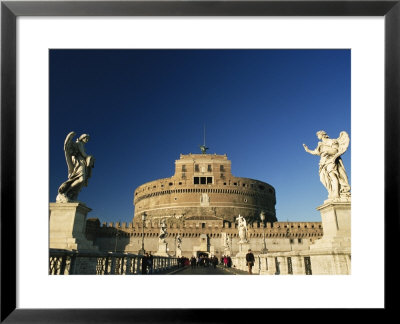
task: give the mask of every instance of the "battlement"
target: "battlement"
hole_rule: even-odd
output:
[[[264,224],[260,222],[255,222],[248,225],[248,233],[249,237],[259,237],[263,236],[275,238],[314,237],[322,237],[323,233],[322,222],[277,222]],[[155,237],[159,235],[161,227],[160,222],[150,221],[146,221],[143,229],[143,223],[109,222],[103,222],[101,226],[98,219],[88,219],[87,223],[86,234],[92,237],[113,237],[117,235],[141,237],[144,233],[146,237]],[[224,221],[209,223],[205,220],[200,222],[192,221],[187,221],[175,223],[166,223],[167,236],[175,237],[179,234],[183,237],[196,237],[205,234],[214,237],[220,237],[222,233],[226,233],[233,237],[238,237],[238,224]]]

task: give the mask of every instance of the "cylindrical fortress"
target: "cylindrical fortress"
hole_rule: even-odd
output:
[[[225,220],[233,223],[240,213],[249,222],[260,221],[260,212],[264,212],[267,223],[277,221],[275,210],[276,201],[274,188],[267,183],[247,178],[235,177],[231,174],[231,164],[226,155],[208,154],[191,154],[185,155],[181,154],[180,159],[175,161],[175,172],[174,176],[149,182],[138,187],[134,193],[134,201],[135,211],[134,222],[142,222],[141,215],[145,212],[147,216],[147,221],[158,222],[162,219],[166,219],[168,223],[204,217]]]

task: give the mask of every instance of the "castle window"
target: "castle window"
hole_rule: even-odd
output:
[[[200,177],[200,184],[206,184],[206,177]]]
[[[186,166],[184,165],[182,165],[182,172],[186,172],[187,170],[186,171]]]
[[[207,184],[212,184],[212,177],[207,177]]]
[[[234,181],[233,185],[237,186],[237,183],[235,182]]]
[[[179,182],[179,185],[182,185],[182,182]]]
[[[211,172],[212,170],[211,165],[208,165],[207,168],[207,172]]]
[[[226,185],[226,182],[224,182],[223,185]]]
[[[202,223],[202,226],[200,227],[205,228],[206,223]]]
[[[224,174],[222,172],[220,175],[220,178],[224,178]]]
[[[185,179],[186,178],[186,174],[184,173],[182,173],[182,178]]]
[[[199,172],[199,165],[197,164],[195,164],[195,172]]]
[[[220,165],[220,172],[224,172],[225,170],[224,169],[224,165]]]
[[[169,186],[172,186],[174,184],[171,182],[170,181]]]
[[[299,245],[300,244],[302,243],[302,239],[300,237],[298,240]]]
[[[199,184],[199,177],[194,177],[194,184]]]
[[[262,190],[266,189],[264,187],[264,186],[259,185],[259,189]]]

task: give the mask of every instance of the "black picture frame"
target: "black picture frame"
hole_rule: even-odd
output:
[[[384,174],[385,188],[385,261],[389,255],[394,255],[395,246],[388,242],[399,233],[400,198],[399,191],[399,158],[400,152],[399,139],[400,117],[399,113],[400,95],[400,0],[358,1],[315,0],[311,1],[262,0],[256,1],[182,1],[17,1],[1,1],[1,258],[0,262],[1,288],[1,321],[7,323],[76,323],[99,322],[103,323],[152,322],[196,322],[200,321],[223,322],[238,315],[239,310],[219,309],[210,316],[203,317],[204,310],[185,309],[126,309],[16,309],[16,278],[16,165],[17,161],[16,150],[16,48],[17,41],[16,20],[18,16],[380,16],[385,18],[385,154],[385,170]],[[393,274],[393,266],[385,265],[385,309],[391,309],[394,301],[390,299],[390,290],[398,281]],[[255,321],[259,314],[253,313],[252,317]],[[251,310],[258,313],[263,310]],[[372,187],[371,198],[374,195]]]

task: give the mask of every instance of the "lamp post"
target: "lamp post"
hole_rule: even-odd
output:
[[[266,249],[265,231],[265,223],[264,225],[265,216],[264,212],[261,212],[260,217],[261,221],[263,224],[263,247],[261,251],[262,254],[266,254],[268,251],[267,247]]]
[[[144,246],[144,228],[147,215],[145,212],[142,215],[142,247],[140,251],[139,250],[139,254],[144,255],[145,251]]]
[[[118,231],[116,234],[115,245],[114,252],[118,251],[117,250],[117,244],[119,235],[120,235]]]

